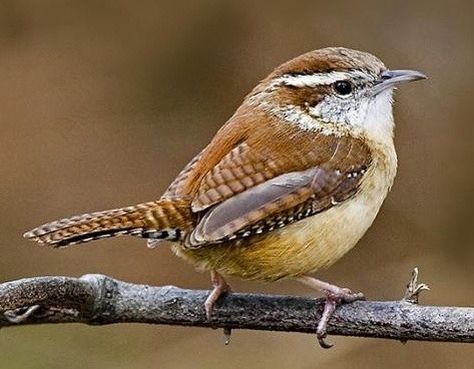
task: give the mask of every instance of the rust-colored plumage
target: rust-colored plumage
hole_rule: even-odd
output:
[[[262,112],[248,116],[244,113],[235,115],[217,135],[211,143],[177,178],[160,200],[129,207],[82,215],[53,222],[30,231],[25,236],[38,242],[55,246],[65,246],[102,238],[128,234],[148,238],[158,238],[180,241],[183,248],[196,248],[224,242],[236,242],[241,238],[261,234],[313,215],[347,199],[357,191],[358,184],[371,163],[370,149],[363,139],[349,136],[326,135],[319,132],[304,132],[296,127],[286,124]],[[248,130],[239,129],[247,124]],[[287,140],[291,137],[291,145]]]
[[[181,237],[181,232],[192,228],[191,215],[188,202],[180,199],[162,199],[154,202],[149,202],[122,208],[84,214],[51,222],[25,233],[25,237],[39,243],[59,247],[63,247],[91,241],[93,240],[124,235],[131,235],[145,238],[156,237],[178,241]]]
[[[25,237],[43,244],[61,247],[113,236],[130,235],[157,240],[176,241],[175,252],[203,268],[220,270],[245,277],[252,275],[262,279],[274,279],[284,277],[284,273],[266,274],[264,268],[258,273],[245,273],[246,265],[232,259],[245,252],[241,245],[260,244],[267,234],[279,235],[279,230],[337,206],[354,196],[373,163],[373,151],[364,136],[351,134],[345,125],[337,126],[328,125],[329,130],[303,130],[297,125],[288,123],[262,107],[257,97],[269,90],[282,105],[315,106],[328,92],[330,86],[294,88],[285,84],[275,90],[270,86],[273,80],[290,73],[295,75],[346,70],[358,67],[368,54],[359,53],[348,59],[346,49],[323,49],[302,56],[284,64],[271,73],[247,98],[231,119],[219,131],[208,146],[185,167],[160,200],[123,208],[81,215],[46,224],[27,233]],[[273,247],[262,246],[251,264],[265,265],[265,258],[283,264],[288,261],[280,260],[268,253],[280,253],[277,246],[280,238]],[[298,268],[303,271],[317,269],[312,264]],[[382,69],[381,64],[374,58],[372,67]],[[226,249],[231,258],[225,260]],[[296,274],[289,269],[288,275]]]
[[[216,298],[229,288],[219,273],[248,279],[273,280],[289,277],[299,277],[308,284],[307,273],[330,265],[355,245],[372,223],[394,179],[397,161],[392,137],[393,125],[391,102],[391,91],[395,83],[425,78],[421,73],[413,71],[388,71],[380,60],[370,54],[342,48],[327,48],[305,54],[279,66],[252,91],[230,119],[217,133],[208,146],[187,165],[159,200],[124,208],[76,216],[46,224],[26,233],[25,237],[43,244],[61,247],[112,236],[131,235],[146,238],[154,243],[160,240],[172,241],[175,253],[195,264],[197,268],[212,271],[215,288],[205,305],[209,316]],[[350,301],[361,297],[311,278],[311,282],[328,295],[328,312],[335,301]],[[323,339],[329,312],[318,328],[318,338]]]

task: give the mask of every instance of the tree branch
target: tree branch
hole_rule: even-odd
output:
[[[203,307],[208,291],[186,290],[171,286],[157,287],[127,283],[101,275],[86,275],[80,278],[60,277],[38,277],[13,281],[0,284],[0,327],[28,324],[59,323],[82,323],[96,325],[119,323],[140,323],[195,326],[231,329],[250,329],[314,333],[325,301],[307,297],[277,296],[233,293],[221,299],[211,321],[207,321]],[[337,335],[386,338],[400,340],[417,340],[474,343],[474,308],[421,306],[413,302],[420,291],[426,289],[426,285],[417,285],[415,273],[403,301],[360,301],[340,306],[330,321],[327,333]]]

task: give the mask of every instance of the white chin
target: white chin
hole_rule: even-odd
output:
[[[364,129],[369,136],[379,141],[384,141],[393,137],[393,131],[394,125],[392,104],[393,102],[393,88],[390,88],[374,96],[367,104],[365,118],[362,124]]]

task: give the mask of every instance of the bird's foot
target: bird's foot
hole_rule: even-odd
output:
[[[316,333],[318,341],[321,347],[328,349],[334,345],[326,342],[328,323],[338,305],[366,299],[362,293],[355,293],[347,288],[342,288],[319,280],[308,276],[300,277],[301,282],[311,287],[320,291],[325,295],[326,299],[322,315],[317,327]]]
[[[231,287],[219,273],[215,271],[211,271],[211,280],[213,285],[213,289],[207,298],[205,302],[205,308],[207,320],[210,321],[215,305],[217,301],[223,294],[232,292]],[[230,342],[231,332],[231,328],[224,328],[224,333],[225,345],[228,345]]]
[[[205,305],[206,316],[208,320],[210,320],[215,307],[215,305],[220,296],[226,293],[230,293],[231,289],[229,285],[225,280],[219,273],[215,271],[211,271],[211,280],[213,285],[213,289],[207,298],[204,305]]]
[[[355,293],[350,290],[346,288],[342,288],[335,286],[331,285],[331,290],[325,290],[321,291],[326,295],[326,299],[323,312],[320,320],[317,327],[316,334],[319,343],[321,347],[326,349],[330,348],[334,345],[326,342],[327,332],[327,326],[329,321],[336,309],[338,305],[352,302],[365,299],[364,295],[361,293]]]

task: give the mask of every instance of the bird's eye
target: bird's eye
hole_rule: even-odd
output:
[[[334,86],[334,90],[340,95],[349,95],[351,92],[352,94],[352,88],[353,90],[351,83],[347,81],[342,80],[340,81],[336,81],[333,86]]]

